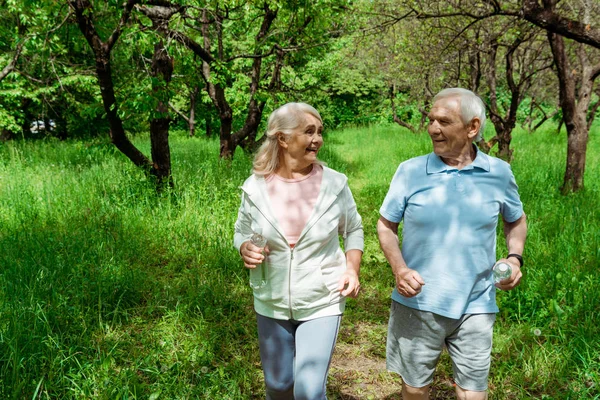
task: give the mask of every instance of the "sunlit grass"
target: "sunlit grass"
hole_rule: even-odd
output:
[[[239,186],[250,172],[251,160],[239,151],[233,161],[218,160],[218,141],[173,134],[171,138],[175,190],[158,195],[143,175],[109,143],[101,141],[81,142],[38,141],[0,143],[0,398],[187,398],[244,399],[264,397],[251,295],[246,274],[231,243],[233,227],[239,204]],[[518,289],[498,296],[501,311],[497,319],[489,397],[499,399],[542,398],[592,398],[600,395],[600,334],[598,326],[600,307],[598,271],[600,256],[600,141],[596,127],[589,141],[585,191],[565,197],[559,194],[565,162],[566,138],[550,129],[530,134],[516,130],[514,137],[515,159],[512,165],[528,217],[529,229],[524,282]],[[375,228],[379,208],[399,162],[430,151],[428,135],[416,135],[391,125],[328,132],[321,157],[332,167],[347,174],[365,225],[366,249],[361,279],[364,291],[359,299],[349,301],[339,339],[352,357],[384,358],[389,299],[393,283],[392,274],[378,247]],[[342,382],[333,382],[330,398],[337,399]],[[139,137],[135,142],[148,153],[147,141]],[[445,376],[450,370],[446,359],[439,371]],[[499,254],[506,251],[499,235]]]

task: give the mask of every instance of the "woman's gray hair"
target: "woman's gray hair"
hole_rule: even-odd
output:
[[[464,124],[467,125],[476,117],[480,120],[480,127],[476,137],[475,136],[475,141],[481,140],[485,127],[486,121],[485,106],[481,98],[471,91],[463,88],[448,88],[442,90],[433,98],[433,102],[445,98],[459,98],[460,102],[460,108],[461,118]]]
[[[280,147],[277,138],[277,133],[282,133],[287,138],[305,122],[305,115],[309,114],[315,117],[322,123],[322,119],[318,111],[313,107],[305,103],[298,103],[292,102],[284,105],[273,111],[268,118],[267,129],[265,133],[266,138],[256,154],[253,163],[253,173],[261,176],[265,176],[275,172],[279,165],[279,159]]]

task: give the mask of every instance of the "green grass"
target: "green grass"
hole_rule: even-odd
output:
[[[0,144],[0,398],[184,399],[188,398],[243,399],[264,397],[251,295],[246,274],[231,243],[239,199],[238,187],[250,172],[251,160],[239,151],[231,162],[218,160],[218,140],[190,139],[177,132],[171,138],[175,190],[159,196],[137,169],[107,142],[12,142]],[[517,130],[514,135],[515,159],[512,164],[528,216],[529,236],[525,253],[527,263],[523,284],[514,291],[500,294],[490,384],[490,399],[546,398],[551,399],[600,398],[600,285],[597,272],[600,265],[600,128],[592,131],[588,151],[585,191],[565,197],[559,194],[565,163],[566,137],[554,135],[554,128],[530,134]],[[361,279],[364,291],[359,299],[348,302],[339,344],[355,346],[354,357],[384,360],[386,327],[393,277],[378,246],[375,228],[378,210],[399,162],[430,151],[428,135],[414,135],[393,125],[335,131],[326,135],[322,157],[330,166],[347,174],[365,224],[366,248]],[[330,381],[330,399],[344,398],[344,382],[333,375]],[[449,361],[444,357],[434,386],[450,376]],[[135,142],[147,152],[147,140],[140,139]],[[500,238],[499,253],[505,252]]]

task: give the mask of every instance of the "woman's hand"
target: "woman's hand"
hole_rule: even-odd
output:
[[[358,296],[360,289],[360,284],[359,280],[358,275],[354,270],[346,270],[342,276],[339,281],[338,288],[342,296],[354,298]]]
[[[262,248],[255,246],[252,242],[248,240],[241,245],[240,249],[240,253],[243,260],[245,268],[253,269],[264,261],[265,257],[265,253],[267,255],[269,254],[269,250],[268,246]]]

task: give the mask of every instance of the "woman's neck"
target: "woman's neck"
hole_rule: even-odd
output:
[[[281,163],[279,167],[276,169],[275,173],[279,176],[286,179],[296,179],[304,177],[311,173],[313,169],[313,164],[312,163],[307,166],[298,166],[291,164]]]

